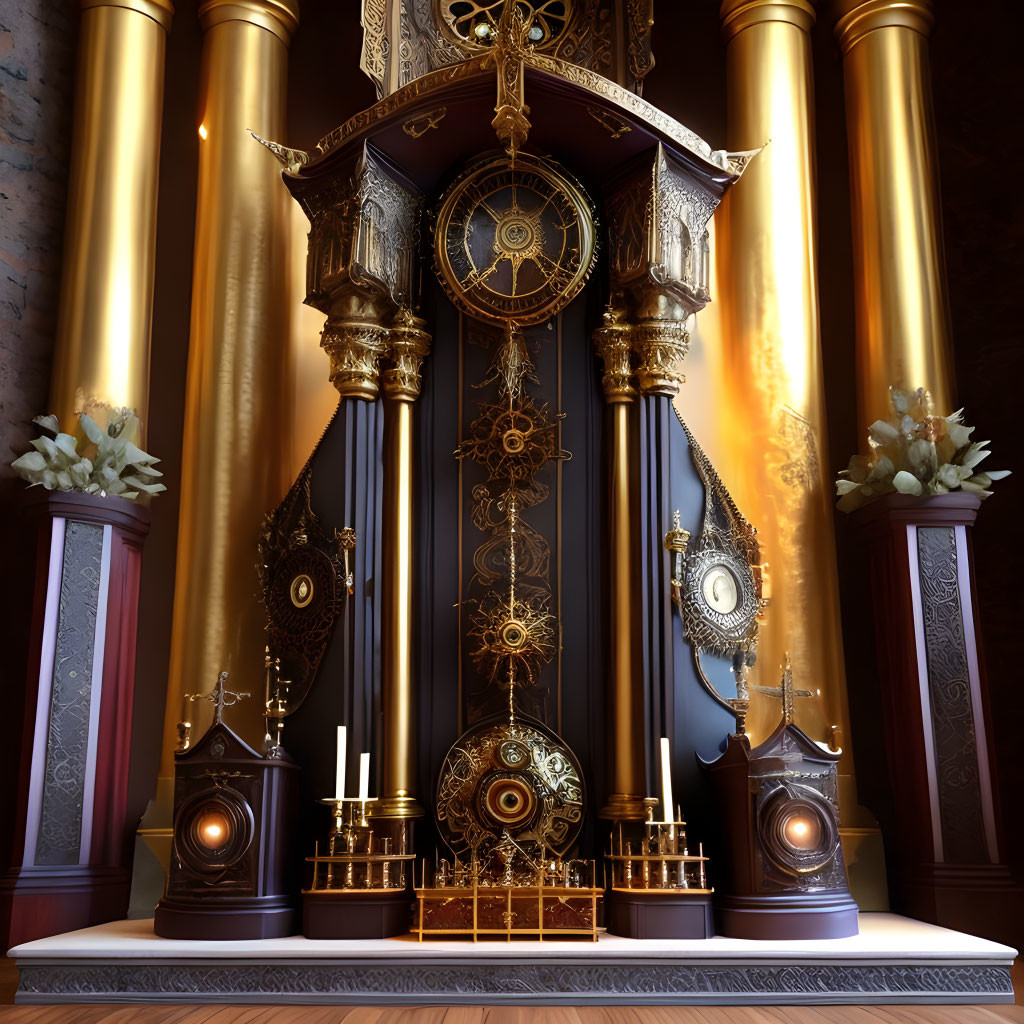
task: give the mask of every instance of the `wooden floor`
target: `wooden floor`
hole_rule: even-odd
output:
[[[381,1007],[124,1005],[22,1006],[0,1005],[0,1024],[342,1024],[548,1024],[1007,1024],[1024,1024],[1024,966],[1019,959],[1012,969],[1018,1006],[888,1006],[866,1007],[840,1006],[808,1007],[566,1007]],[[0,958],[0,1004],[12,1002],[18,975],[12,961]]]
[[[727,1024],[949,1024],[1001,1024],[1024,1021],[1024,1007],[965,1007],[947,1006],[925,1007],[686,1007],[640,1008],[616,1007],[573,1008],[461,1007],[394,1008],[193,1006],[92,1006],[84,1007],[0,1007],[0,1021],[4,1024],[177,1024],[377,1024]]]

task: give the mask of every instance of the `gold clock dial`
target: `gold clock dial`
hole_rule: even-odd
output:
[[[474,167],[457,180],[442,199],[437,220],[435,255],[439,275],[452,300],[470,315],[523,325],[544,321],[559,311],[582,289],[593,263],[595,252],[595,227],[590,204],[581,188],[550,163],[519,153],[514,166],[504,153]]]

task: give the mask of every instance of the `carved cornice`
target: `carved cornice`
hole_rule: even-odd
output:
[[[835,31],[844,55],[861,39],[868,33],[876,29],[887,28],[909,28],[925,36],[929,36],[934,20],[932,0],[843,0],[839,5],[840,14]]]
[[[400,400],[413,401],[419,396],[421,388],[421,365],[430,348],[431,337],[425,329],[425,321],[405,306],[398,311],[388,332],[381,377],[382,389],[387,397]]]

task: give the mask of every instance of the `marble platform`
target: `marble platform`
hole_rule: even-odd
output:
[[[154,937],[151,920],[116,922],[24,944],[10,951],[21,973],[16,1003],[138,1002],[400,1004],[716,1004],[1013,1003],[1010,969],[1016,951],[1006,946],[890,914],[861,914],[859,936],[829,941],[761,942],[718,937],[708,940],[632,940],[602,934],[598,942],[417,942],[411,937],[353,942],[290,938],[241,942],[177,941]]]

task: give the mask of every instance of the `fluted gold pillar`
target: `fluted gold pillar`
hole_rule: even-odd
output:
[[[58,322],[49,408],[58,415],[63,429],[75,433],[78,412],[95,412],[105,424],[103,407],[135,409],[144,427],[147,413],[150,337],[155,258],[157,188],[162,116],[165,41],[174,9],[169,0],[82,0],[73,136]]]
[[[287,48],[299,14],[294,0],[207,0],[198,7],[204,36],[199,119],[200,154],[190,340],[171,657],[161,777],[169,777],[184,692],[208,691],[222,668],[231,671],[230,688],[260,694],[263,651],[263,613],[257,598],[257,541],[262,516],[283,497],[289,442],[283,403],[286,386],[288,196],[275,158],[249,135],[250,129],[272,140],[284,137]],[[262,734],[260,700],[255,697],[231,711],[231,724],[254,744]]]
[[[945,275],[927,37],[933,21],[931,0],[841,0],[836,32],[843,51],[850,169],[855,281],[859,420],[863,440],[869,424],[888,413],[888,386],[928,387],[941,414],[954,410],[947,289]]]
[[[756,525],[770,574],[771,600],[751,681],[777,687],[786,653],[791,653],[797,687],[815,691],[815,697],[797,699],[797,723],[816,740],[829,741],[836,725],[841,744],[849,744],[833,529],[833,499],[828,467],[818,316],[812,86],[810,33],[815,15],[810,0],[724,0],[721,11],[727,47],[728,147],[737,151],[764,146],[726,196],[718,214],[719,282],[725,366],[734,405],[728,417],[731,430],[729,457],[718,463],[743,513]],[[781,717],[780,701],[754,692],[747,726],[755,743],[765,738]],[[841,770],[850,776],[849,758]]]
[[[414,543],[415,531],[413,415],[421,384],[420,367],[429,347],[429,338],[420,319],[402,309],[391,328],[380,382],[384,398],[384,481],[382,501],[382,565],[384,587],[382,594],[382,675],[384,731],[385,735],[380,802],[374,813],[381,817],[421,818],[425,812],[415,798],[415,700],[413,659],[414,569]]]
[[[639,625],[635,620],[639,604],[635,590],[637,560],[634,556],[635,515],[632,456],[634,445],[632,425],[636,394],[631,378],[630,327],[619,320],[615,311],[608,311],[604,326],[594,333],[595,346],[604,363],[603,387],[607,406],[609,458],[609,555],[610,621],[609,652],[611,707],[610,725],[612,752],[611,792],[600,816],[615,821],[644,819],[643,799],[645,794],[641,757],[643,746],[641,677],[637,636]]]

